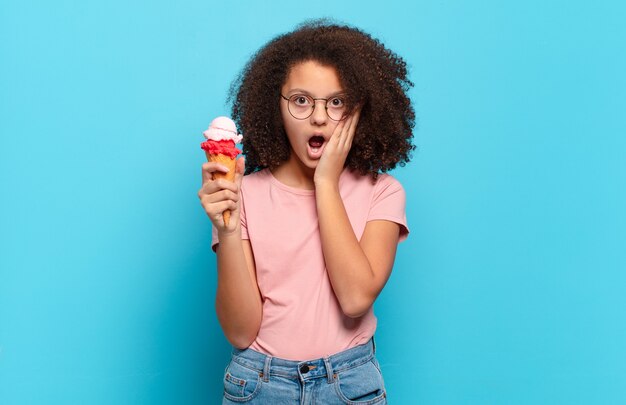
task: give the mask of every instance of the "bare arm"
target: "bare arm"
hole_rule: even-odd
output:
[[[327,269],[332,286],[344,313],[351,317],[359,317],[366,313],[372,305],[390,276],[394,261],[399,237],[399,225],[393,222],[380,220],[368,222],[360,242],[356,238],[338,191],[330,189],[318,190],[318,214],[323,253]]]
[[[330,280],[343,312],[349,317],[359,317],[367,312],[388,280],[394,262],[400,229],[398,224],[390,221],[369,221],[359,242],[354,233],[339,192],[338,182],[358,121],[358,110],[354,115],[338,125],[326,148],[315,173],[316,200],[322,246],[325,261]]]
[[[203,163],[203,184],[198,194],[204,209],[216,228],[220,242],[217,249],[218,279],[216,299],[216,310],[218,319],[227,338],[232,345],[238,348],[247,348],[255,338],[260,326],[262,314],[261,298],[257,285],[253,254],[249,241],[241,239],[240,208],[240,188],[243,175],[243,158],[237,162],[236,174],[234,183],[220,179],[213,180],[213,172],[226,170],[223,166],[215,163]],[[226,209],[231,210],[231,219],[227,228],[224,224],[222,214]]]
[[[253,342],[257,335],[261,323],[262,309],[260,293],[257,286],[252,250],[249,241],[234,237],[220,238],[220,244],[217,249],[218,281],[216,299],[216,308],[218,319],[227,338],[233,346],[242,349],[246,348]]]

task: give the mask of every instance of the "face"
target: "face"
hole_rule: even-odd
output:
[[[315,107],[311,115],[305,119],[297,119],[293,117],[288,108],[289,102],[281,97],[280,106],[283,124],[292,149],[290,163],[301,165],[309,169],[315,169],[325,147],[339,121],[332,120],[327,114],[325,100],[314,100]],[[341,102],[335,96],[341,96],[344,92],[335,68],[320,64],[314,61],[307,61],[296,65],[290,70],[286,81],[281,89],[281,93],[284,97],[289,98],[294,95],[305,95],[311,98],[329,99],[329,109]],[[295,101],[299,104],[306,104],[306,98],[300,97]]]

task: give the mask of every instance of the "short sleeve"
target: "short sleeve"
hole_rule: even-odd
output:
[[[409,230],[406,217],[406,195],[404,189],[398,180],[389,175],[384,174],[380,175],[374,190],[373,200],[371,204],[368,216],[367,221],[378,220],[386,220],[394,222],[400,225],[400,241],[406,240]]]
[[[243,186],[242,185],[241,196],[241,204],[240,219],[241,227],[242,239],[250,239],[248,234],[246,216],[244,192]],[[215,253],[218,243],[219,245],[219,240],[216,227],[212,225],[212,249]]]

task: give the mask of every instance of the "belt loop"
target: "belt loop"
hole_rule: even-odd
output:
[[[371,341],[372,341],[373,353],[376,354],[376,346],[374,336],[372,336]]]
[[[334,373],[329,357],[325,357],[324,360],[325,365],[326,369],[327,377],[327,382],[330,384],[332,384],[334,380]]]
[[[270,367],[272,359],[272,356],[266,356],[263,371],[263,381],[267,383],[268,381],[269,383]]]

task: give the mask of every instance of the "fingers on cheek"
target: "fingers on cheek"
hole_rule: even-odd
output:
[[[349,135],[350,132],[352,127],[351,122],[347,122],[342,132],[344,136],[345,135]]]
[[[357,123],[358,117],[353,117],[353,118],[350,123],[349,130],[352,133],[354,133]]]
[[[340,137],[343,132],[345,128],[345,121],[341,121],[337,126],[334,131],[335,138],[336,137]]]

